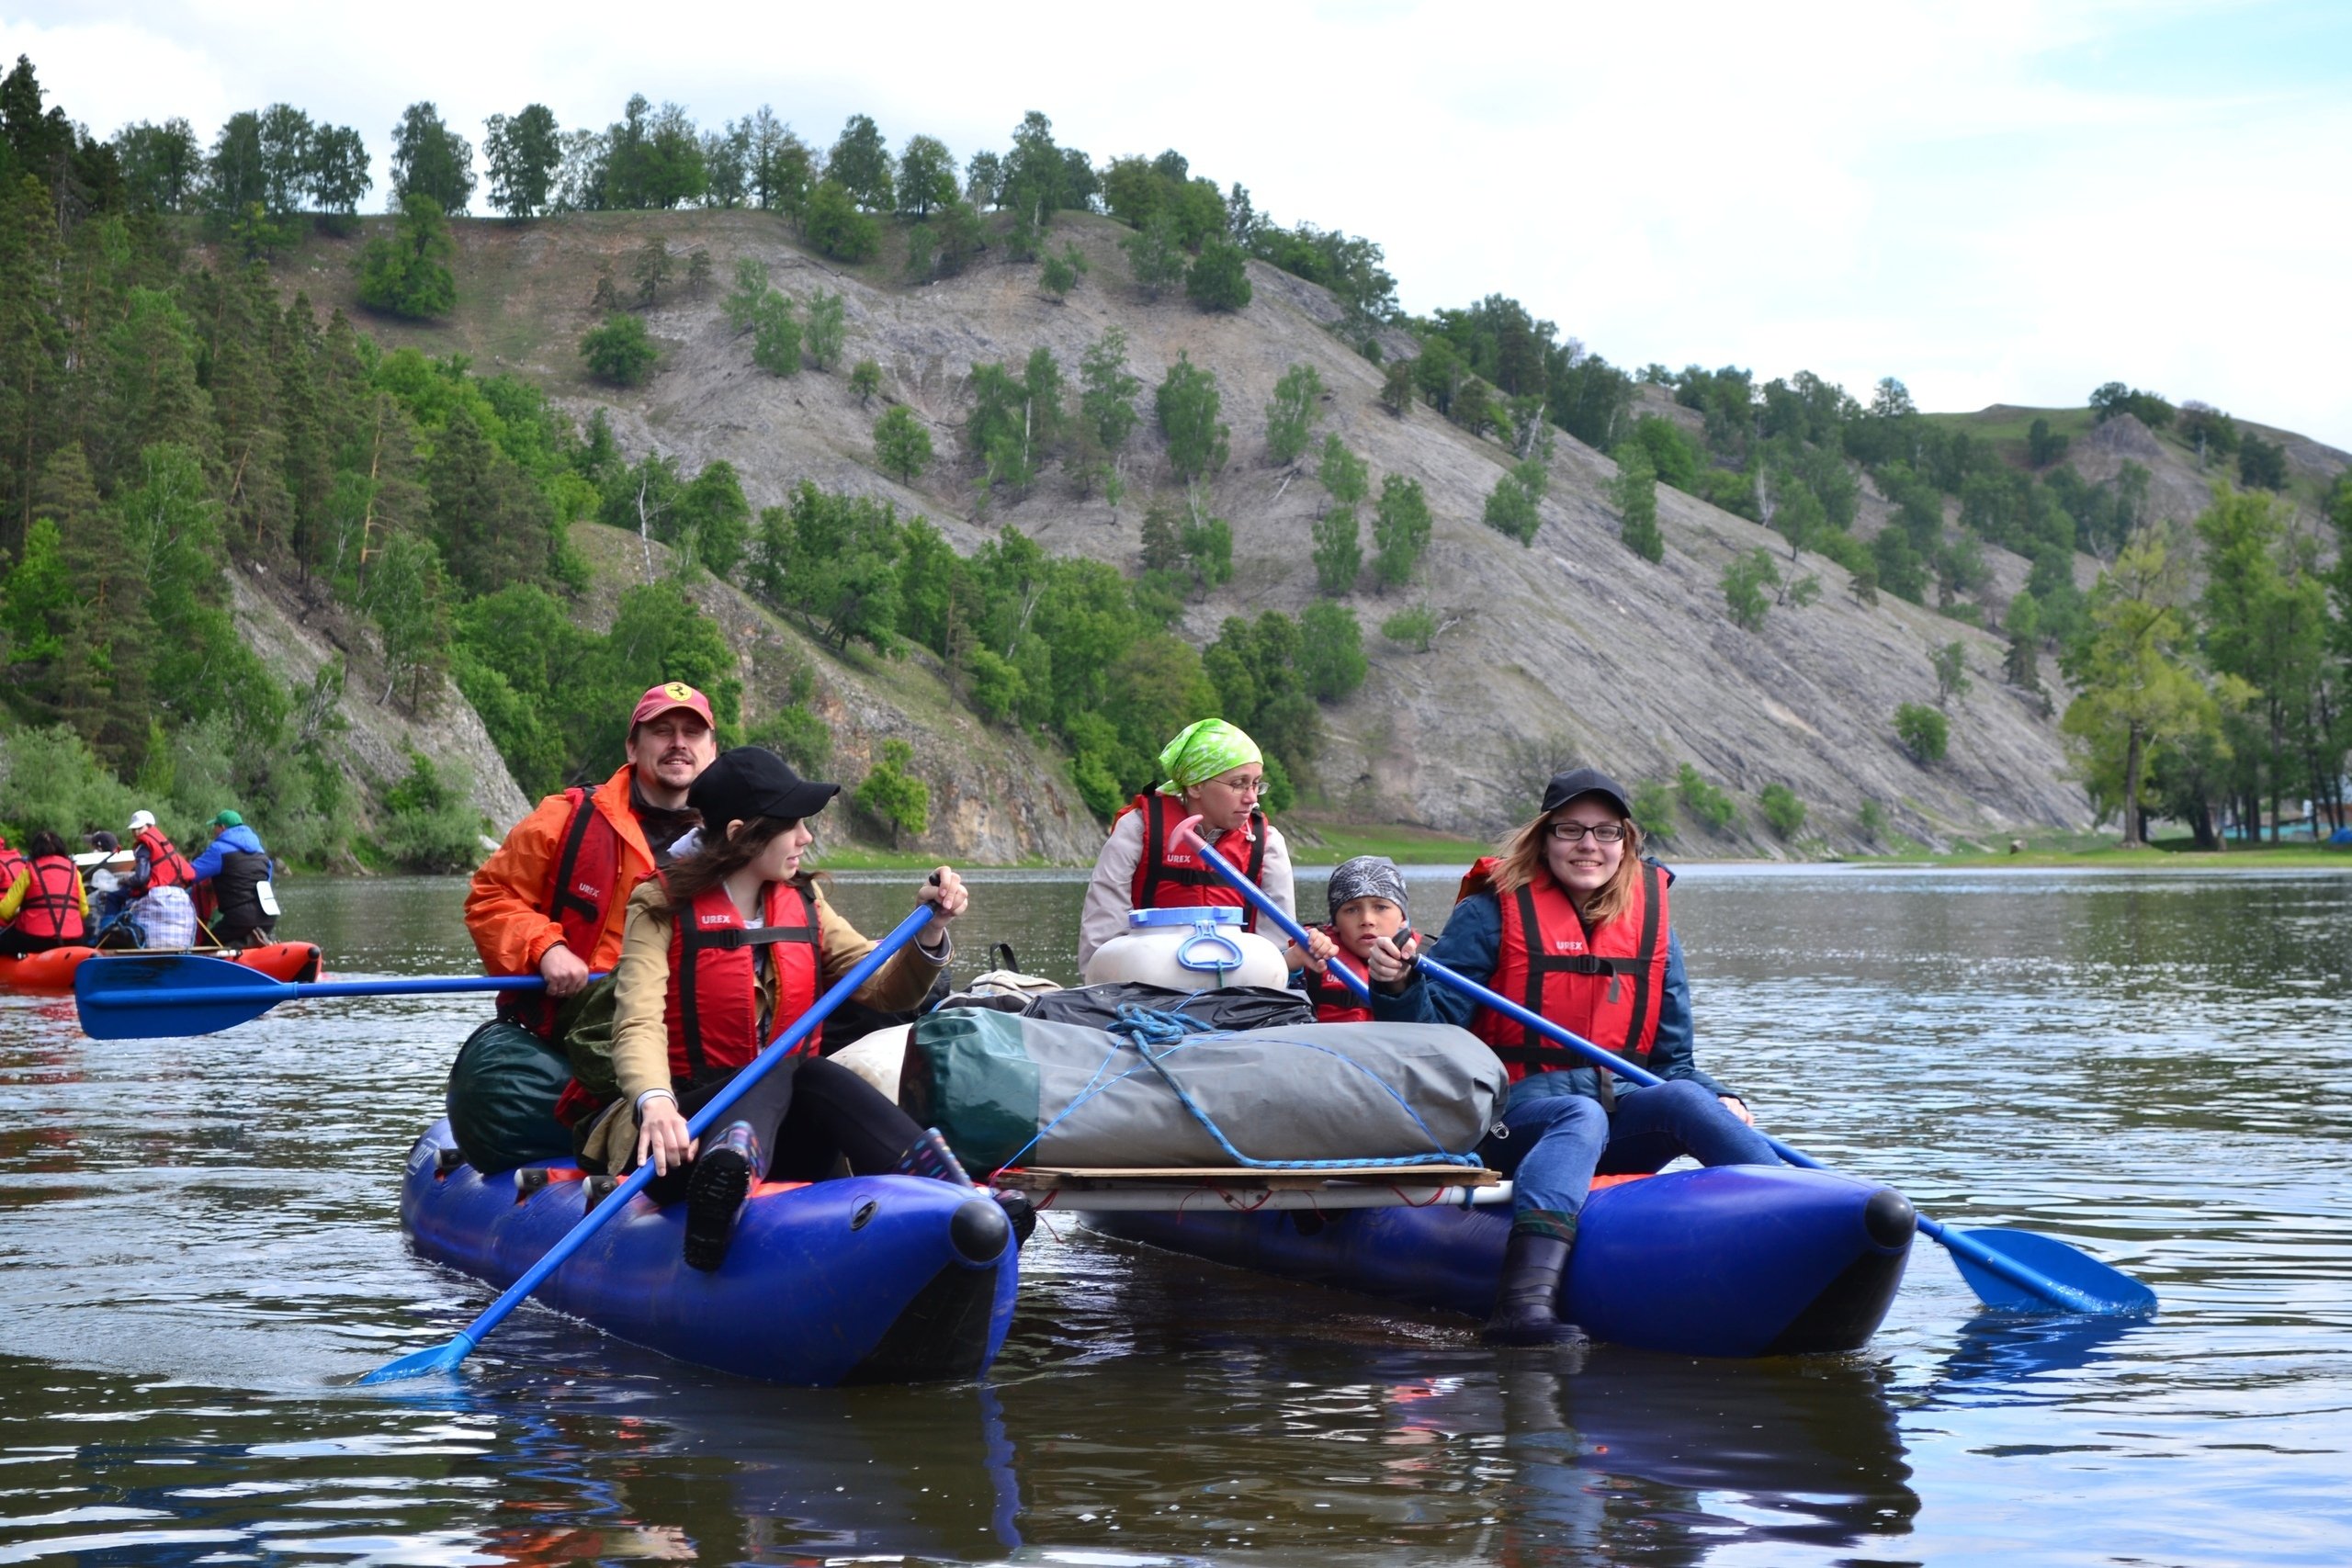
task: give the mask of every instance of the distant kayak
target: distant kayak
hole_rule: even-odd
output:
[[[107,962],[130,957],[153,956],[161,950],[102,950],[77,944],[13,958],[0,958],[0,987],[29,991],[69,992],[74,989],[75,973],[85,962]],[[321,977],[322,954],[315,943],[285,941],[243,948],[206,948],[187,951],[243,964],[274,979],[295,983],[313,982]]]
[[[1859,1349],[1876,1331],[1902,1279],[1914,1232],[1912,1206],[1891,1189],[1846,1177],[1781,1166],[1723,1166],[1616,1181],[1590,1193],[1569,1269],[1562,1314],[1601,1341],[1684,1355],[1746,1357]],[[1510,1221],[1506,1211],[1450,1206],[1238,1213],[1204,1203],[1182,1213],[1099,1213],[1084,1216],[1089,1229],[1232,1266],[1484,1318],[1492,1310]]]
[[[808,1385],[969,1380],[984,1374],[1004,1340],[1019,1281],[1019,1251],[998,1205],[982,1192],[914,1176],[883,1176],[761,1185],[746,1203],[723,1267],[709,1274],[685,1267],[682,1255],[684,1204],[658,1205],[640,1195],[540,1287],[534,1299],[628,1341],[693,1363],[773,1382]],[[445,1119],[416,1141],[407,1161],[401,1215],[419,1254],[503,1288],[513,1282],[582,1219],[588,1185],[571,1161],[549,1162],[485,1178],[463,1163]]]

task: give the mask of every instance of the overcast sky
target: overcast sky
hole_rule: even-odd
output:
[[[1749,366],[1762,378],[1811,367],[1863,398],[1879,376],[1899,376],[1926,409],[1971,409],[1994,401],[2080,406],[2092,386],[2114,378],[2352,447],[2352,5],[2173,0],[1756,5],[1294,5],[1204,0],[1163,6],[747,4],[385,5],[0,0],[0,52],[30,54],[52,100],[101,136],[133,119],[187,116],[207,140],[231,112],[282,100],[361,130],[376,158],[380,207],[389,132],[404,104],[426,97],[479,146],[483,117],[544,101],[567,127],[612,121],[630,92],[682,102],[708,128],[765,103],[821,148],[853,111],[872,114],[894,146],[916,131],[938,135],[959,155],[1002,147],[1024,109],[1046,111],[1060,141],[1097,158],[1177,147],[1199,175],[1249,186],[1260,209],[1375,238],[1416,312],[1506,292],[1614,362]]]

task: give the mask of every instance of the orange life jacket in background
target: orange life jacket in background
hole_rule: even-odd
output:
[[[162,887],[191,886],[196,881],[191,863],[157,828],[150,826],[138,829],[134,836],[134,845],[145,848],[148,852],[148,876],[146,886],[150,890]]]
[[[88,932],[82,908],[82,886],[78,869],[69,857],[51,855],[33,859],[26,863],[32,879],[9,929],[26,936],[72,942],[82,941]]]
[[[612,899],[628,891],[617,887],[623,845],[618,832],[595,807],[593,789],[575,787],[565,792],[571,801],[571,814],[539,908],[561,926],[564,944],[585,962],[594,953]],[[503,1017],[545,1039],[552,1039],[559,1002],[542,990],[500,993],[498,1009]]]
[[[1671,935],[1666,878],[1646,861],[1640,864],[1631,903],[1619,918],[1588,933],[1568,896],[1548,874],[1516,892],[1497,895],[1501,918],[1499,951],[1488,987],[1601,1047],[1645,1066],[1657,1032]],[[1496,1051],[1514,1083],[1531,1073],[1591,1066],[1581,1055],[1498,1013],[1480,1007],[1469,1026]],[[1464,882],[1465,893],[1479,890],[1493,862],[1481,861]]]
[[[707,890],[673,920],[666,1010],[672,1081],[680,1089],[724,1077],[741,1068],[814,1003],[820,991],[821,965],[817,903],[813,893],[794,884],[772,884],[767,886],[763,926],[748,928],[723,886]],[[759,951],[765,951],[776,971],[775,1011],[764,1024],[760,1017],[756,963]],[[821,1030],[816,1030],[797,1047],[795,1055],[816,1055]]]
[[[1170,830],[1190,814],[1179,799],[1147,790],[1120,813],[1140,812],[1144,843],[1131,884],[1132,908],[1218,907],[1245,908],[1244,930],[1256,931],[1258,915],[1244,897],[1210,868],[1189,847],[1172,848],[1168,841]],[[1254,884],[1262,885],[1267,818],[1254,807],[1247,822],[1211,840],[1217,852]]]

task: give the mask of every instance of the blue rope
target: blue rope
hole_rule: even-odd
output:
[[[1238,1038],[1238,1032],[1218,1031],[1183,1014],[1180,1010],[1203,993],[1195,993],[1167,1010],[1124,1005],[1105,1030],[1130,1044],[1238,1168],[1298,1170],[1405,1168],[1437,1163],[1476,1168],[1482,1165],[1476,1155],[1447,1152],[1417,1111],[1396,1089],[1362,1064],[1328,1047],[1297,1041],[1282,1042],[1330,1055],[1373,1078],[1406,1113],[1436,1150],[1435,1157],[1425,1156],[1348,1159],[1269,1160],[1244,1156],[1170,1071],[1166,1058],[1191,1044]],[[1104,1073],[1118,1057],[1114,1049],[1062,1111],[1003,1163],[1014,1165],[1083,1103],[1136,1071],[1133,1068],[1104,1080]]]

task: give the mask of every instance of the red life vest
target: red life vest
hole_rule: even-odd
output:
[[[26,869],[29,863],[24,854],[9,845],[5,836],[0,836],[0,895],[12,886],[18,873]]]
[[[540,911],[560,923],[563,944],[585,962],[594,953],[612,898],[626,891],[617,887],[623,844],[618,833],[595,806],[593,789],[575,787],[565,792],[573,803],[560,852],[542,897]],[[553,1035],[559,1002],[542,990],[501,993],[498,1006],[503,1016],[545,1039]]]
[[[149,889],[190,886],[196,881],[191,863],[157,828],[150,826],[139,829],[134,836],[134,844],[148,851],[148,874],[146,886]]]
[[[665,1007],[672,1081],[681,1088],[728,1077],[752,1060],[770,1041],[815,1003],[821,987],[819,919],[814,892],[789,883],[767,886],[763,926],[749,929],[723,886],[707,890],[673,921],[670,958],[671,974]],[[758,1008],[756,952],[764,950],[777,973],[774,1017],[763,1023]],[[810,1032],[795,1055],[815,1055],[821,1030]]]
[[[1316,1021],[1319,1023],[1373,1022],[1373,1011],[1343,981],[1310,968],[1298,971],[1306,995],[1316,1010]],[[1369,983],[1364,963],[1344,948],[1326,963],[1340,965]],[[1400,945],[1411,937],[1410,929],[1401,929],[1393,940]],[[1329,925],[1319,928],[1337,940],[1335,931]]]
[[[82,909],[82,888],[78,869],[68,856],[47,855],[25,863],[32,878],[9,929],[26,936],[70,942],[82,941],[88,931]]]
[[[1244,908],[1243,930],[1256,931],[1257,916],[1243,896],[1201,861],[1190,848],[1171,848],[1168,841],[1170,829],[1191,813],[1175,798],[1148,790],[1119,814],[1140,812],[1144,843],[1131,884],[1132,908],[1216,907]],[[1254,807],[1248,821],[1212,840],[1216,851],[1251,882],[1261,886],[1267,829],[1265,816]]]
[[[1498,894],[1502,931],[1497,964],[1489,987],[1601,1047],[1644,1066],[1654,1043],[1664,993],[1671,927],[1665,878],[1656,865],[1641,863],[1631,902],[1621,917],[1589,933],[1565,891],[1548,874],[1511,894]],[[1589,1066],[1582,1057],[1519,1023],[1481,1007],[1469,1026],[1496,1051],[1513,1083],[1532,1073]],[[1480,861],[1464,880],[1464,892],[1476,891],[1493,862]],[[1604,1101],[1610,1099],[1606,1072],[1601,1077]]]

